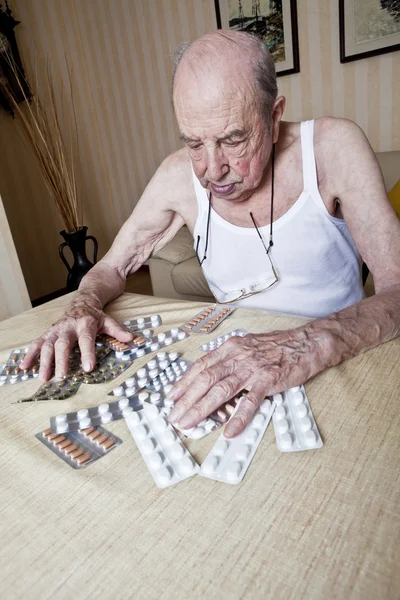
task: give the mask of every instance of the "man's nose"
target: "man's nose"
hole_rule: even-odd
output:
[[[206,164],[206,176],[209,181],[216,183],[223,179],[223,178],[229,171],[229,164],[226,158],[222,148],[219,146],[215,146],[207,149]]]

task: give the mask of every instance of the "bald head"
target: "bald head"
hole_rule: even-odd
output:
[[[266,47],[258,38],[246,33],[227,30],[218,31],[206,34],[190,44],[184,44],[178,48],[174,55],[173,85],[174,103],[176,96],[201,84],[203,88],[208,85],[218,86],[228,91],[239,86],[246,88],[250,94],[254,95],[254,102],[269,128],[273,103],[277,96],[277,89],[275,69],[272,58]]]

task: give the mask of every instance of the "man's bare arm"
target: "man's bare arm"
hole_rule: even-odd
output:
[[[186,162],[182,158],[182,153],[178,152],[166,159],[151,180],[129,219],[124,223],[111,248],[101,261],[93,267],[83,279],[71,305],[61,319],[32,344],[24,361],[23,368],[28,368],[40,350],[41,355],[40,378],[46,380],[50,377],[52,360],[56,360],[56,375],[61,376],[67,373],[70,349],[77,339],[81,350],[83,367],[89,372],[95,365],[94,346],[95,337],[98,332],[107,333],[123,341],[128,341],[133,337],[113,319],[103,312],[104,306],[124,291],[127,276],[135,272],[148,258],[153,252],[161,248],[173,238],[184,222],[178,211],[190,191]]]
[[[362,131],[350,121],[336,121],[324,124],[334,126],[325,156],[325,164],[336,165],[328,177],[333,197],[340,199],[340,207],[356,245],[374,277],[376,295],[361,301],[326,318],[317,319],[294,330],[264,334],[251,334],[241,338],[232,338],[216,350],[201,358],[173,388],[171,398],[178,401],[169,417],[172,422],[178,422],[181,427],[190,428],[202,420],[219,406],[245,388],[250,391],[225,429],[225,435],[232,438],[244,428],[265,396],[302,384],[327,367],[332,366],[400,335],[400,224],[387,198],[379,165]]]

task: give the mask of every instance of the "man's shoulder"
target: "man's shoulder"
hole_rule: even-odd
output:
[[[189,157],[185,149],[183,148],[172,153],[164,159],[159,168],[165,176],[171,177],[174,181],[183,183],[191,177],[191,165]]]
[[[359,143],[366,140],[365,136],[361,128],[354,122],[348,119],[333,117],[323,117],[315,119],[314,132],[314,145],[318,145],[324,148],[330,148],[339,145],[343,148],[343,144],[351,142],[355,143]]]

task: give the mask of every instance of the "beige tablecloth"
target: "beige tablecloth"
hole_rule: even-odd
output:
[[[43,599],[152,598],[351,599],[400,599],[400,392],[400,344],[397,340],[317,376],[305,386],[325,446],[321,450],[298,453],[279,453],[270,424],[243,482],[235,487],[196,476],[166,490],[157,489],[123,421],[112,422],[108,427],[125,441],[120,447],[84,470],[73,470],[33,437],[46,427],[51,416],[60,412],[60,402],[12,405],[13,401],[38,388],[37,380],[0,388],[1,450],[0,494],[1,534],[1,597]],[[58,318],[70,298],[65,297],[0,323],[0,363],[5,361],[11,348],[25,345]],[[160,313],[163,319],[162,331],[182,323],[197,312],[201,304],[125,294],[109,306],[109,312],[118,319]],[[193,335],[173,347],[190,360],[201,356],[201,342],[241,326],[252,332],[292,327],[302,322],[297,318],[239,309],[210,336]],[[104,402],[114,383],[81,387],[76,397],[62,402],[63,412]],[[199,462],[203,460],[219,434],[215,432],[208,437],[186,444]],[[121,381],[148,359],[142,359],[117,381]]]

